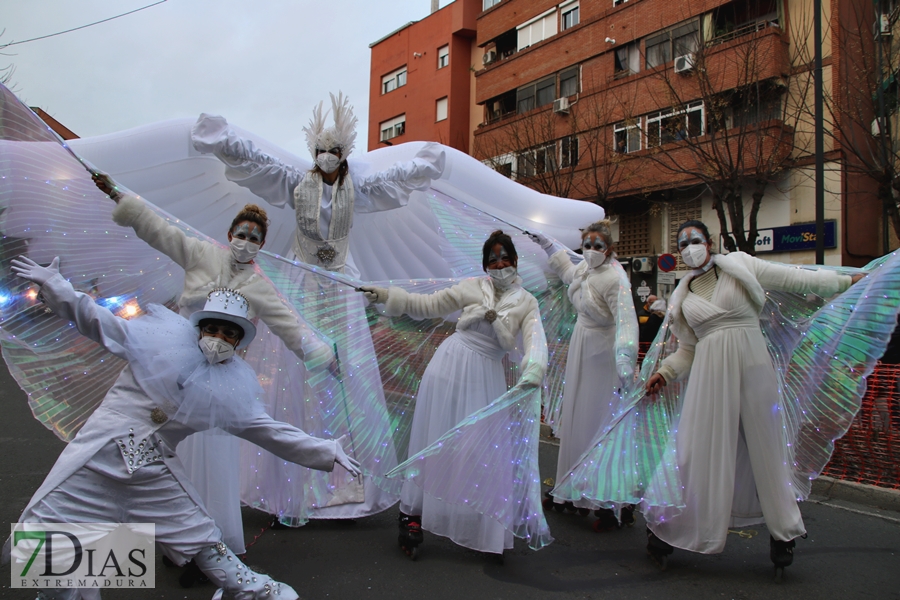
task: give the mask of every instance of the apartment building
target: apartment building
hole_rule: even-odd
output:
[[[481,51],[474,45],[476,20],[481,8],[481,0],[456,0],[438,11],[433,5],[433,12],[426,18],[406,25],[371,44],[370,111],[369,118],[368,149],[372,150],[382,145],[417,140],[437,141],[465,152],[470,152],[471,134],[480,121],[473,107],[474,77],[473,54],[478,54],[479,65]]]
[[[722,249],[754,249],[760,257],[790,263],[814,263],[814,222],[813,0],[480,0],[474,26],[473,66],[471,154],[518,181],[546,193],[597,202],[615,217],[620,256],[650,259],[639,262],[647,288],[656,285],[655,257],[675,251],[674,229],[687,218],[704,220]],[[849,109],[867,94],[849,80],[865,70],[858,63],[876,49],[872,26],[894,8],[843,0],[823,1],[823,78],[826,98],[825,139],[826,264],[860,265],[898,245],[870,172],[852,166],[848,151],[850,137],[861,136],[861,148],[871,141],[870,128],[850,124]],[[888,66],[878,84],[895,91],[894,71]],[[373,72],[373,81],[389,72],[387,65]],[[861,109],[860,123],[873,116]],[[424,132],[410,139],[433,139]]]

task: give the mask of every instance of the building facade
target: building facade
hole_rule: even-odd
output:
[[[480,53],[474,44],[476,19],[481,8],[481,0],[457,0],[417,22],[412,22],[371,44],[371,63],[368,148],[372,150],[382,145],[417,140],[437,141],[465,152],[470,152],[471,133],[477,123],[473,123],[472,97],[474,73],[471,67],[473,53]]]
[[[641,282],[651,289],[656,285],[656,256],[676,252],[675,231],[681,222],[693,218],[704,220],[722,250],[753,250],[762,258],[798,264],[814,263],[815,180],[813,82],[813,0],[595,0],[480,0],[474,26],[472,113],[471,154],[516,180],[545,193],[597,202],[615,217],[619,256],[641,258]],[[822,1],[825,157],[826,264],[862,265],[898,245],[886,207],[900,185],[882,194],[862,156],[872,143],[872,91],[880,85],[896,107],[895,65],[887,57],[870,70],[866,58],[884,50],[894,24],[895,2],[882,0],[880,8],[851,0]],[[372,73],[374,81],[392,67],[385,64]],[[430,139],[424,131],[406,139]]]

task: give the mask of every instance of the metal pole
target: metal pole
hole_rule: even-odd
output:
[[[824,142],[823,119],[823,88],[822,65],[822,0],[814,0],[814,84],[815,138],[815,206],[816,230],[816,264],[824,264]]]

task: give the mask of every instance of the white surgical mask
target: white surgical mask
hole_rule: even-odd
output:
[[[511,266],[501,269],[488,269],[488,273],[492,280],[495,286],[502,289],[506,288],[513,284],[517,276],[517,268]]]
[[[247,240],[232,238],[230,244],[232,255],[235,261],[239,263],[248,263],[256,257],[260,249],[260,245],[254,243]]]
[[[235,348],[229,343],[217,337],[207,336],[202,336],[199,341],[199,346],[207,360],[211,364],[221,363],[233,357]]]
[[[603,252],[592,250],[583,250],[583,256],[585,261],[591,269],[601,266],[607,260],[607,255]]]
[[[682,259],[686,265],[692,268],[698,268],[708,259],[708,250],[705,244],[690,244],[681,251]]]
[[[316,156],[316,163],[321,170],[326,173],[329,174],[335,171],[339,166],[341,159],[335,155],[327,152],[322,152]]]

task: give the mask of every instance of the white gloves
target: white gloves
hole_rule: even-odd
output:
[[[43,267],[26,256],[22,256],[17,259],[13,259],[11,262],[13,272],[20,277],[42,286],[51,278],[59,273],[59,257],[55,257],[48,267]]]
[[[633,381],[634,377],[634,368],[630,361],[624,361],[617,363],[617,372],[619,375],[620,381],[623,386]]]
[[[343,448],[349,436],[345,435],[336,440],[336,449],[335,462],[341,466],[351,474],[357,476],[361,475],[360,463],[347,455]]]
[[[370,303],[375,304],[383,304],[387,302],[389,297],[389,289],[373,286],[361,286],[359,289]]]
[[[534,242],[540,246],[547,253],[548,257],[553,255],[556,250],[553,241],[548,238],[542,234],[538,233],[530,233],[530,232],[526,235]]]
[[[335,372],[337,368],[337,364],[333,349],[329,344],[323,344],[311,352],[307,352],[304,357],[304,364],[308,371],[317,371],[327,366],[331,372]]]

